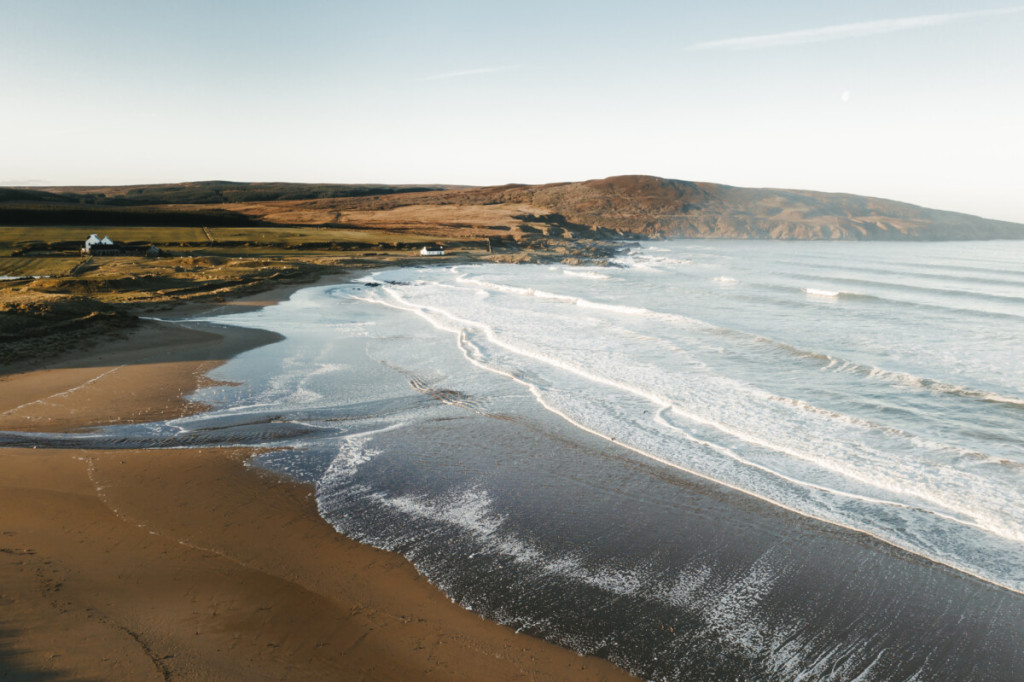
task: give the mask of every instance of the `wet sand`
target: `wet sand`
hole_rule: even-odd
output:
[[[320,518],[310,488],[244,464],[251,451],[240,449],[116,450],[46,450],[41,439],[38,449],[0,447],[0,679],[634,679],[602,659],[588,658],[495,624],[452,604],[402,557],[347,540]],[[579,546],[604,547],[597,555],[658,553],[686,600],[673,607],[646,598],[653,587],[614,599],[571,581],[551,581],[538,601],[551,621],[586,619],[586,626],[601,633],[622,633],[611,652],[653,679],[791,679],[817,671],[825,679],[1019,679],[1024,663],[1019,644],[1024,633],[1021,597],[916,557],[862,535],[803,517],[745,495],[641,461],[583,433],[569,443],[480,417],[491,441],[523,443],[526,435],[539,440],[530,450],[546,453],[543,466],[573,473],[559,496],[567,507],[561,510],[539,491],[537,503],[524,506],[548,517],[569,514]],[[184,399],[219,362],[277,337],[272,333],[238,328],[149,322],[130,337],[50,361],[44,369],[11,371],[0,379],[0,430],[62,432],[97,425],[166,419],[202,408]],[[466,574],[481,592],[500,595],[507,569],[482,564],[479,572]],[[211,307],[173,311],[213,313],[271,304],[283,293],[272,292]],[[607,515],[637,518],[636,534],[609,536]],[[484,468],[515,478],[513,461]],[[469,447],[458,458],[486,461]],[[422,469],[441,472],[443,456]],[[525,476],[535,478],[538,464],[530,462]]]
[[[342,538],[318,515],[310,488],[244,465],[248,451],[236,449],[176,450],[64,450],[0,448],[0,679],[55,679],[467,679],[609,680],[634,679],[602,659],[589,658],[505,628],[455,606],[401,557]],[[240,351],[274,340],[274,334],[233,328],[192,329],[149,321],[129,337],[64,356],[37,370],[10,369],[0,380],[0,430],[65,431],[105,424],[165,419],[201,408],[184,400],[212,368]]]

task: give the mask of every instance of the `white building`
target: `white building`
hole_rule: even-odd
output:
[[[84,250],[86,253],[90,252],[93,246],[113,246],[114,242],[107,236],[102,239],[99,238],[97,234],[93,234],[85,241]]]

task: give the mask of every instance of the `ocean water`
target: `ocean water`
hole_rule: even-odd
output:
[[[215,407],[200,416],[91,434],[98,446],[249,444],[265,448],[252,462],[313,483],[321,513],[339,532],[407,556],[455,601],[510,626],[610,660],[646,679],[800,679],[875,680],[1024,679],[1024,242],[870,243],[677,241],[643,245],[607,267],[476,265],[382,270],[344,284],[302,290],[280,306],[214,320],[279,331],[286,340],[239,356],[213,374],[237,384],[205,388],[194,397]],[[48,438],[81,445],[80,434]]]

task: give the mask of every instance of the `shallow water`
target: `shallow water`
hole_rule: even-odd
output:
[[[1024,513],[1024,369],[1017,340],[1024,338],[1024,244],[1013,242],[915,244],[679,241],[642,247],[612,267],[482,265],[381,271],[349,284],[300,290],[285,304],[231,317],[229,322],[278,331],[286,340],[239,356],[213,374],[240,385],[210,387],[194,396],[216,408],[205,415],[88,435],[96,446],[152,447],[239,444],[270,446],[255,462],[315,484],[321,514],[344,534],[403,553],[457,602],[518,628],[612,660],[648,679],[702,679],[726,676],[755,679],[1012,679],[1024,677]],[[83,436],[4,436],[2,441],[81,445]]]

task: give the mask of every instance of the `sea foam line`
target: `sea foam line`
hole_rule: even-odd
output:
[[[938,296],[947,296],[959,298],[970,298],[983,299],[995,302],[1022,303],[1024,299],[1019,295],[961,289],[953,289],[911,284],[889,280],[871,280],[832,276],[821,278],[831,282],[837,282],[881,288],[886,288],[916,293],[920,293]]]
[[[1016,587],[958,562],[930,555],[920,548],[838,520],[821,516],[810,511],[797,508],[752,490],[713,477],[616,439],[581,423],[545,400],[539,387],[512,372],[489,366],[463,351],[468,361],[482,369],[504,376],[526,387],[542,407],[583,431],[623,447],[643,457],[707,481],[750,496],[799,515],[865,535],[914,555],[1024,596],[1024,587]],[[480,329],[486,338],[502,348],[506,345],[494,336],[494,331],[485,325],[458,317],[443,309],[412,304],[392,290],[385,290],[395,303],[377,299],[361,299],[416,314],[438,329],[456,334],[461,348],[465,349],[464,334],[466,328]],[[852,498],[940,516],[954,524],[970,526],[989,533],[993,531],[974,523],[946,515],[934,510],[921,509],[890,500],[880,500],[851,493],[823,488],[823,490]],[[664,398],[606,378],[594,376],[593,379],[649,400],[663,409],[676,407]],[[441,324],[431,312],[449,319],[463,328],[455,329]],[[551,359],[538,356],[533,359],[558,367]],[[709,426],[716,427],[715,423],[703,420]],[[812,485],[793,479],[797,484]],[[506,348],[509,352],[516,353],[513,348]],[[768,449],[779,449],[767,444]],[[767,468],[768,473],[779,474]],[[569,365],[565,371],[573,371]]]
[[[749,444],[784,454],[870,487],[880,488],[897,495],[910,495],[935,508],[921,508],[891,500],[861,496],[826,487],[815,486],[794,478],[789,480],[795,483],[858,499],[932,514],[956,524],[969,526],[1017,542],[1024,540],[1019,530],[1006,528],[999,519],[985,517],[989,525],[983,525],[977,513],[970,509],[961,509],[921,488],[907,489],[904,483],[875,480],[857,470],[791,447],[765,439],[748,432],[685,410],[678,404],[659,394],[641,389],[634,385],[593,373],[571,363],[507,343],[498,337],[492,328],[484,324],[458,317],[446,310],[430,306],[419,306],[418,310],[431,311],[452,320],[464,330],[468,328],[480,329],[489,342],[517,356],[525,357],[575,375],[590,382],[604,385],[641,398],[660,407],[670,407],[674,413],[686,419],[714,429]],[[839,415],[812,407],[801,401],[791,401],[798,407],[803,407],[804,411],[818,413],[834,418]],[[389,296],[407,306],[413,305],[395,291],[388,290]],[[955,509],[976,521],[950,515],[941,509]],[[865,454],[878,459],[883,454],[874,449],[862,446]],[[781,476],[779,472],[766,468],[766,472]],[[428,315],[421,315],[437,327]],[[864,422],[863,426],[878,427]],[[455,332],[460,330],[444,329]]]
[[[563,303],[577,307],[633,316],[640,316],[714,334],[721,334],[768,344],[802,358],[829,361],[825,369],[841,372],[853,370],[872,379],[881,379],[888,383],[985,401],[1024,407],[1024,398],[1020,398],[954,384],[940,380],[869,366],[824,354],[804,350],[775,339],[738,330],[719,326],[678,314],[661,312],[639,307],[608,304],[579,297],[563,295],[532,288],[524,288],[490,282],[462,275],[456,281],[487,289],[517,296],[530,297]],[[837,298],[845,295],[862,296],[839,291],[829,291],[806,288],[801,290],[815,298]],[[440,287],[458,289],[454,286],[438,283]]]
[[[972,527],[1018,543],[1024,540],[1024,536],[1016,526],[1008,526],[1003,519],[978,513],[972,506],[934,494],[935,488],[927,485],[931,479],[908,486],[908,479],[895,481],[873,477],[859,467],[841,463],[761,437],[742,429],[686,411],[677,403],[673,403],[673,413],[755,446],[786,455],[870,488],[882,489],[896,496],[917,498],[922,505],[912,505],[891,501],[890,504],[931,514],[957,524]],[[658,394],[642,390],[633,385],[595,374],[572,364],[510,344],[498,338],[493,329],[455,316],[442,308],[430,307],[433,312],[446,316],[463,327],[475,327],[482,330],[489,342],[514,354],[572,373],[593,383],[600,383],[637,396],[655,404],[661,404],[668,399]],[[964,455],[966,451],[931,442],[895,429],[817,408],[803,401],[779,398],[766,393],[762,398],[794,406],[802,412],[839,420],[854,426],[881,431],[907,442],[913,441],[930,450],[941,450],[954,455]],[[869,457],[874,464],[886,457],[879,450],[861,444],[860,455]],[[388,293],[408,307],[414,305],[393,291]],[[840,493],[837,489],[819,486],[818,489]],[[881,502],[881,498],[866,497],[862,499]],[[443,288],[458,288],[445,284]],[[800,480],[793,478],[794,484]]]
[[[752,490],[718,479],[622,441],[590,427],[577,420],[548,402],[539,387],[512,373],[481,363],[467,354],[467,360],[487,371],[504,376],[524,386],[541,406],[578,429],[631,451],[645,458],[689,475],[749,496],[798,515],[864,535],[927,560],[1024,596],[1024,588],[1019,588],[1006,584],[995,578],[953,561],[946,561],[923,552],[920,548],[868,530],[789,505],[781,501]],[[896,507],[928,512],[893,501],[880,500],[843,491],[837,491],[794,479],[757,464],[749,463],[753,467],[761,469],[770,474],[796,484],[867,502],[876,502]],[[722,446],[704,441],[682,432],[690,440],[696,443],[709,445],[715,449],[729,450]],[[744,464],[749,462],[729,451],[729,456]],[[951,517],[945,517],[955,523],[978,526],[960,521]],[[672,405],[667,405],[662,409],[671,409]]]
[[[642,307],[603,303],[580,297],[554,293],[539,289],[518,287],[490,282],[485,280],[471,279],[464,275],[457,279],[458,282],[513,295],[531,297],[559,302],[579,307],[605,311],[626,315],[637,316],[647,316],[659,319],[671,319],[692,324],[705,324],[697,320],[674,314],[656,312]]]

